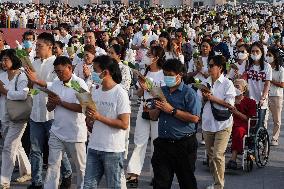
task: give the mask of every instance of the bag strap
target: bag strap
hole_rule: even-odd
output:
[[[18,83],[19,77],[22,72],[21,72],[16,76],[15,87],[15,91],[19,90],[17,88],[17,86]]]

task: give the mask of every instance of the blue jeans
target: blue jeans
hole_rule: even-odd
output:
[[[32,183],[38,186],[43,184],[42,175],[43,158],[42,156],[44,148],[44,146],[49,137],[49,131],[51,127],[53,120],[50,120],[46,122],[35,122],[31,120],[30,121],[30,136],[31,146],[30,157],[32,173]],[[72,170],[71,165],[66,154],[67,153],[64,153],[63,158],[61,162],[62,166],[61,167],[62,178],[66,178],[72,175]]]
[[[94,189],[98,188],[98,186],[103,175],[105,174],[107,187],[108,188],[120,189],[121,187],[121,174],[123,170],[123,156],[124,158],[123,152],[119,153],[109,152],[98,151],[90,148],[88,150],[86,168],[84,180],[84,189]]]

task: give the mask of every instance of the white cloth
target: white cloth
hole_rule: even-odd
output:
[[[272,80],[278,82],[284,82],[284,69],[281,65],[279,68],[279,71],[277,71],[274,69],[272,69]],[[275,85],[271,83],[270,87],[269,96],[276,96],[283,97],[283,88],[275,86]]]
[[[87,128],[85,125],[85,117],[83,113],[74,112],[65,108],[61,106],[56,106],[54,113],[54,120],[50,131],[57,137],[61,140],[65,142],[85,142],[87,139]],[[62,101],[79,104],[75,94],[78,93],[74,89],[64,86],[63,82],[59,80],[55,80],[52,84],[48,89],[52,91],[58,95]],[[82,88],[88,91],[88,88],[85,82],[80,78],[73,74],[71,79],[69,82],[73,81],[77,81]]]
[[[141,46],[142,41],[145,39],[147,42],[146,41],[147,47],[150,47],[150,42],[154,40],[158,40],[158,36],[154,33],[151,32],[150,34],[146,34],[144,37],[142,31],[140,31],[136,33],[133,38],[132,44],[136,46]]]
[[[271,81],[272,79],[272,69],[270,65],[271,64],[265,63],[264,66],[264,70],[260,70],[260,66],[254,65],[247,71],[248,75],[248,82],[249,96],[250,98],[255,100],[258,103],[261,99],[264,87],[265,81]],[[267,97],[262,107],[263,108],[267,108],[268,102],[268,100]]]
[[[54,119],[54,113],[52,112],[48,112],[46,107],[47,99],[47,94],[43,92],[40,92],[40,93],[34,96],[33,99],[33,106],[30,118],[35,122],[45,122]],[[38,79],[43,80],[47,82],[47,85],[51,85],[51,84],[57,76],[54,72],[53,74],[54,68],[53,64],[56,57],[52,56],[48,58],[43,60],[39,59],[35,60],[32,64],[36,72]],[[38,88],[35,84],[34,89]]]
[[[53,133],[51,133],[49,139],[48,143],[49,147],[48,168],[44,186],[45,189],[53,189],[58,188],[59,185],[60,171],[61,162],[64,151],[71,155],[72,161],[75,164],[77,181],[76,184],[76,188],[79,189],[83,187],[83,179],[85,174],[86,162],[86,144],[83,142],[74,142],[76,143],[65,142],[56,137]],[[84,124],[80,126],[84,127]]]
[[[72,36],[70,34],[66,34],[66,36],[62,37],[64,36],[60,36],[60,41],[66,45],[64,46],[68,46],[68,43],[70,39]]]
[[[239,75],[240,75],[244,74],[246,70],[245,71],[246,67],[246,61],[245,61],[241,64],[235,63],[236,67],[237,65],[238,71],[237,70],[238,74]],[[235,69],[232,68],[229,73],[228,76],[228,78],[233,79],[235,76]]]
[[[129,98],[127,93],[120,85],[116,85],[111,89],[107,91],[103,91],[101,87],[98,89],[93,88],[92,93],[92,98],[96,104],[98,112],[102,115],[108,118],[113,119],[117,119],[118,116],[122,114],[130,114],[131,112]],[[125,140],[126,130],[119,129],[111,127],[99,121],[95,121],[93,127],[93,131],[89,139],[89,143],[88,148],[100,151],[109,152],[125,152]]]
[[[135,148],[131,157],[128,164],[127,173],[133,173],[139,175],[140,175],[141,171],[143,167],[147,146],[149,139],[150,136],[151,138],[151,158],[152,156],[154,151],[153,140],[157,138],[158,136],[158,121],[153,121],[142,119],[143,105],[141,104],[137,115],[136,124],[134,135],[134,140]],[[152,165],[150,169],[150,174],[152,174]]]
[[[183,65],[184,63],[184,55],[180,54],[177,56],[171,52],[165,52],[166,59],[165,57],[166,60],[171,59],[176,59],[180,60]]]
[[[5,140],[4,141],[4,145],[2,151],[2,162],[1,169],[0,184],[2,185],[6,184],[10,185],[10,182],[11,178],[14,168],[16,159],[18,160],[20,175],[21,176],[25,175],[26,174],[31,174],[31,166],[28,158],[22,145],[21,139],[25,130],[27,124],[23,123],[14,123],[10,121],[6,121],[1,123],[4,128],[4,136]]]
[[[93,67],[92,63],[91,65],[89,65],[86,64],[82,61],[78,63],[75,68],[73,73],[80,78],[84,80],[87,83],[89,90],[93,82],[92,79],[92,75],[91,75],[94,70],[93,71]],[[85,78],[83,70],[83,66],[84,64],[87,65],[88,69],[89,67],[90,73],[91,73],[89,77]]]
[[[202,58],[202,62],[203,66],[201,72],[206,73],[208,73],[208,57],[202,57],[201,60]],[[194,62],[193,58],[192,58],[189,63],[188,70],[188,72],[195,72],[196,70],[196,66]],[[195,77],[194,75],[194,79],[198,79],[202,82],[206,80],[206,78],[200,73],[198,73]]]
[[[163,70],[159,70],[158,72],[153,72],[149,71],[146,76],[146,78],[147,78],[153,82],[154,87],[158,87],[165,86],[164,79],[164,75]],[[144,99],[146,100],[150,98],[153,98],[150,94],[149,92],[145,91],[144,92]]]
[[[8,77],[8,73],[6,72],[4,72],[0,74],[0,81],[3,82],[5,89],[8,90],[7,96],[0,94],[0,119],[1,121],[5,121],[8,119],[6,115],[7,111],[6,106],[6,99],[13,100],[24,100],[28,97],[27,96],[29,90],[27,87],[28,81],[27,76],[23,73],[20,74],[18,79],[17,86],[17,91],[15,91],[15,84],[17,75],[16,74],[12,80],[9,80]]]
[[[122,80],[120,84],[124,90],[125,89],[128,92],[129,91],[132,80],[130,70],[130,68],[121,62],[120,61],[119,66],[121,72],[122,78]]]
[[[235,98],[236,94],[234,85],[233,85],[232,81],[227,78],[226,79],[222,73],[221,75],[214,83],[212,87],[212,80],[210,76],[203,84],[208,85],[205,83],[210,83],[212,95],[220,99],[225,101],[233,106],[235,102]],[[215,120],[212,113],[210,101],[207,101],[204,106],[202,116],[202,129],[205,131],[215,132],[223,130],[226,128],[231,127],[233,124],[233,119],[232,115],[228,120],[223,121],[219,121]],[[223,110],[228,109],[215,103],[213,103],[214,107]]]

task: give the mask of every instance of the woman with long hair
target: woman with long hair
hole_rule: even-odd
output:
[[[268,102],[270,111],[271,111],[274,124],[273,132],[272,134],[271,145],[276,146],[279,144],[279,140],[278,140],[280,132],[281,120],[281,115],[283,100],[284,77],[284,68],[282,67],[283,61],[283,59],[279,53],[280,53],[278,49],[276,48],[269,48],[267,53],[266,56],[266,61],[271,65],[272,69],[272,77],[271,84],[269,92],[269,100]]]
[[[268,116],[266,109],[268,108],[268,95],[270,86],[270,82],[272,79],[272,70],[271,65],[265,62],[264,49],[262,44],[258,42],[256,42],[252,44],[250,51],[249,63],[248,67],[247,72],[246,71],[247,76],[249,95],[250,98],[255,100],[260,107],[261,108],[260,115],[260,123],[264,124],[265,128],[266,127]]]
[[[138,96],[142,97],[144,102],[140,105],[139,110],[137,115],[135,132],[134,137],[135,148],[129,162],[127,170],[129,177],[127,178],[127,182],[130,187],[138,187],[138,176],[140,175],[143,165],[149,137],[151,137],[151,154],[153,154],[153,140],[158,137],[158,121],[151,120],[142,118],[142,114],[145,102],[153,98],[150,94],[145,82],[139,80],[140,87],[137,92]],[[147,53],[143,60],[147,66],[145,72],[144,77],[151,81],[153,85],[157,87],[164,86],[164,76],[162,66],[165,61],[165,53],[163,48],[159,46],[153,46]],[[151,171],[152,174],[152,168]]]

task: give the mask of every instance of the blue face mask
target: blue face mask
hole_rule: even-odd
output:
[[[24,40],[23,43],[23,48],[25,49],[32,48],[33,45],[31,41],[27,40]]]
[[[103,79],[100,78],[101,73],[99,73],[93,72],[92,75],[92,79],[95,83],[100,84],[102,83]]]
[[[214,38],[212,39],[213,43],[220,43],[221,42],[221,38],[217,37],[218,38]]]
[[[174,87],[175,86],[177,82],[176,81],[176,76],[164,76],[164,81],[166,85],[166,86],[170,87]]]

